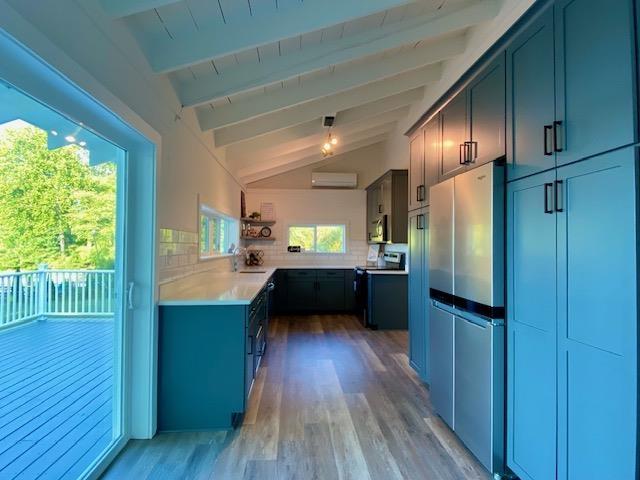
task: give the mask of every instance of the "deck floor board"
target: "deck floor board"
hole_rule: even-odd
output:
[[[43,478],[76,479],[112,441],[113,418],[112,414],[114,349],[113,320],[73,319],[50,319],[37,321],[0,332],[0,479],[10,480]]]

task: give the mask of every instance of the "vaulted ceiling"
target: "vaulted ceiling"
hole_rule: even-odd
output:
[[[334,133],[341,139],[335,153],[345,153],[383,141],[408,114],[410,105],[422,99],[425,87],[440,81],[445,64],[466,52],[470,29],[495,17],[506,0],[100,0],[103,10],[116,21],[124,22],[134,35],[156,74],[168,76],[183,107],[195,109],[201,130],[213,136],[216,148],[224,149],[227,165],[246,183],[321,161],[320,147],[327,133],[320,122],[324,115],[336,115]]]

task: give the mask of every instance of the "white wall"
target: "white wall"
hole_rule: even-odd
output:
[[[265,250],[265,263],[283,265],[315,265],[320,264],[352,267],[365,262],[368,248],[366,240],[366,192],[362,190],[328,190],[258,189],[248,189],[247,194],[247,212],[260,211],[260,202],[272,202],[275,206],[276,223],[272,229],[272,234],[276,239],[274,243],[256,242],[249,248]],[[335,254],[287,253],[287,227],[297,223],[332,223],[345,224],[347,228],[347,254]]]
[[[299,168],[271,177],[248,184],[249,189],[311,189],[311,172],[356,173],[358,177],[357,189],[364,189],[384,173],[385,148],[384,141],[367,147],[326,159],[314,164]]]
[[[84,89],[139,130],[151,137],[157,134],[162,142],[158,163],[158,227],[192,234],[197,232],[197,196],[217,210],[239,217],[241,183],[227,170],[222,152],[214,149],[212,136],[200,132],[193,110],[183,112],[168,80],[153,74],[132,36],[122,23],[106,18],[95,0],[77,1],[69,0],[43,1],[39,0],[0,0],[0,27],[26,45]],[[198,268],[229,268],[229,261],[196,265],[193,261],[197,256],[191,255],[187,257],[162,259],[159,265],[160,277],[188,272]]]

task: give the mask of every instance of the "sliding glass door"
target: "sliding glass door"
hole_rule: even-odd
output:
[[[0,82],[0,479],[33,479],[40,478],[75,479],[88,475],[111,450],[120,446],[127,430],[124,408],[125,402],[125,343],[127,315],[134,310],[133,284],[126,275],[126,258],[127,152],[83,125],[69,119],[9,84]]]

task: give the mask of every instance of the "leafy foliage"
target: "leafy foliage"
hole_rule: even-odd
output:
[[[344,239],[345,225],[318,225],[316,226],[293,226],[289,228],[289,245],[298,245],[308,252],[331,253],[345,253]]]
[[[317,252],[328,253],[341,253],[345,251],[344,244],[344,226],[336,225],[319,225],[317,228]]]
[[[293,226],[289,228],[289,245],[296,246],[301,246],[304,251],[315,251],[314,238],[314,227],[300,226]]]
[[[5,129],[0,136],[0,270],[33,270],[41,263],[47,263],[52,268],[113,268],[115,253],[115,209],[116,173],[114,164],[105,164],[91,168],[86,160],[86,151],[72,145],[52,150],[47,148],[47,134],[43,131],[31,126]]]

